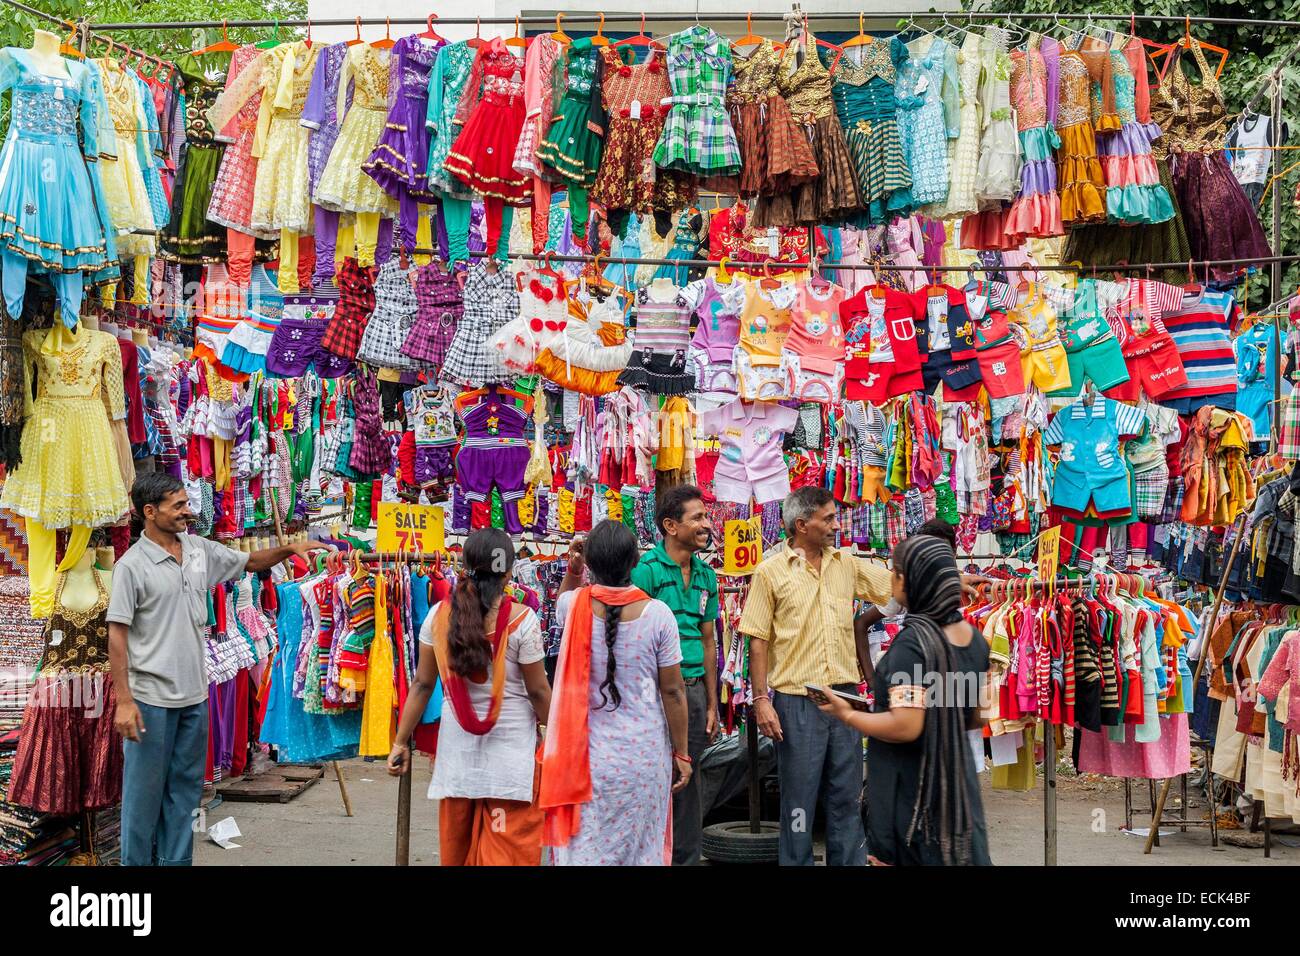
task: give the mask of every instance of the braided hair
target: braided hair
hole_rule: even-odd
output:
[[[940,706],[927,709],[922,734],[922,754],[917,792],[907,833],[909,843],[918,831],[924,842],[937,844],[945,865],[964,865],[970,862],[974,814],[966,784],[972,767],[972,757],[967,739],[963,708],[957,700],[940,699]],[[917,535],[906,539],[895,552],[894,567],[902,574],[907,598],[906,630],[916,638],[922,653],[924,674],[946,677],[954,671],[953,652],[944,627],[961,621],[961,581],[953,549],[944,541],[933,536]],[[945,679],[941,685],[943,695],[956,683]]]
[[[632,571],[640,560],[636,536],[620,522],[605,520],[596,525],[586,539],[584,546],[584,558],[594,584],[611,587],[626,587],[630,585]],[[600,686],[602,708],[617,709],[621,703],[621,695],[616,683],[617,662],[615,648],[621,615],[623,608],[617,605],[605,605],[605,640],[607,655],[605,679]]]
[[[514,561],[514,549],[509,535],[501,529],[486,528],[472,532],[465,541],[462,556],[464,571],[458,578],[450,599],[450,613],[448,631],[448,653],[450,669],[462,677],[473,679],[486,672],[492,661],[492,648],[486,632],[485,621],[487,614],[501,598]]]

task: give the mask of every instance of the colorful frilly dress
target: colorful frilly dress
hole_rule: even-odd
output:
[[[793,199],[795,223],[804,225],[839,221],[862,212],[863,204],[858,186],[856,172],[834,104],[830,72],[819,56],[815,36],[808,30],[801,39],[792,39],[783,53],[778,78],[778,86],[794,118],[802,125],[804,134],[812,145],[819,172],[817,179],[797,185]]]
[[[1136,82],[1127,60],[1120,50],[1107,52],[1111,65],[1115,112],[1119,121],[1117,128],[1097,126],[1097,148],[1106,184],[1107,211],[1110,221],[1134,224],[1152,224],[1165,222],[1177,215],[1172,200],[1161,179],[1153,154],[1153,144],[1162,134],[1159,125],[1149,121],[1140,121],[1136,115],[1135,96]],[[1094,95],[1094,117],[1100,111]]]
[[[1104,221],[1106,217],[1105,182],[1101,165],[1098,159],[1091,105],[1091,78],[1088,63],[1078,51],[1064,51],[1059,59],[1059,95],[1056,127],[1061,144],[1057,154],[1061,220],[1063,227]]]
[[[324,208],[339,212],[394,214],[397,204],[362,168],[384,132],[388,113],[389,51],[366,44],[358,44],[349,50],[340,81],[340,91],[345,90],[350,81],[354,84],[352,105],[346,111],[339,134],[314,193],[313,201]],[[344,110],[341,102],[338,108],[341,114]]]
[[[1038,46],[1031,43],[1029,49],[1012,53],[1011,100],[1016,111],[1023,164],[1021,170],[1021,189],[1007,216],[1005,224],[1006,245],[1000,248],[1017,248],[1026,238],[1059,236],[1064,233],[1053,152],[1062,144],[1050,120],[1048,108],[1048,67]]]
[[[432,203],[436,197],[428,188],[427,170],[430,135],[425,120],[428,110],[429,76],[442,43],[417,34],[399,39],[390,54],[389,108],[386,124],[377,144],[363,166],[366,173],[391,197],[399,202],[402,248],[409,251],[415,248],[419,203]]]
[[[554,106],[552,120],[536,152],[536,159],[552,172],[559,182],[567,185],[575,238],[586,236],[589,213],[587,197],[598,175],[607,121],[600,88],[604,61],[599,48],[592,45],[589,37],[572,41],[563,58],[563,93]]]
[[[247,234],[252,234],[251,217],[254,188],[257,179],[258,161],[252,154],[262,96],[260,58],[264,52],[255,46],[246,45],[233,52],[226,80],[226,87],[208,112],[208,119],[216,131],[217,139],[226,145],[213,187],[206,218],[220,225]],[[262,238],[279,238],[269,233],[263,233]]]
[[[83,285],[108,264],[111,241],[95,212],[97,187],[88,171],[87,159],[97,174],[100,128],[96,121],[96,103],[100,95],[97,74],[86,64],[64,59],[67,77],[51,77],[41,72],[26,49],[8,48],[0,51],[0,93],[12,91],[9,129],[0,152],[0,255],[3,259],[5,302],[15,321],[22,313],[26,271],[48,271],[59,275],[55,283],[65,323],[75,323],[80,310]],[[58,182],[58,189],[49,188],[50,182]]]
[[[895,87],[898,66],[907,59],[907,48],[896,36],[887,40],[875,41],[863,48],[860,63],[849,50],[841,58],[835,73],[832,91],[838,116],[853,163],[862,203],[866,208],[858,224],[865,226],[885,223],[896,216],[908,216],[915,206],[911,193],[912,173],[906,161],[896,115]]]
[[[440,48],[430,74],[427,112],[425,124],[429,132],[429,148],[427,168],[427,179],[430,189],[441,194],[463,199],[469,199],[472,192],[445,168],[445,162],[459,133],[462,121],[457,119],[457,111],[476,59],[477,51],[466,41],[456,41]]]
[[[308,235],[314,229],[308,180],[308,157],[310,130],[301,121],[317,58],[323,48],[320,44],[306,45],[305,41],[297,41],[269,49],[263,61],[261,88],[263,92],[252,154],[259,159],[250,224],[255,233],[278,233],[281,229]]]
[[[524,60],[497,37],[478,52],[456,113],[456,121],[464,122],[444,162],[445,169],[461,183],[482,196],[513,205],[525,205],[530,179],[513,168],[513,157],[524,122],[523,85]]]
[[[737,184],[739,195],[746,198],[759,197],[754,207],[753,220],[756,225],[792,226],[794,222],[791,194],[793,186],[809,180],[819,173],[811,144],[792,115],[776,84],[780,58],[771,40],[763,39],[757,48],[747,56],[733,55],[735,78],[727,92],[727,101],[741,153],[742,165]]]

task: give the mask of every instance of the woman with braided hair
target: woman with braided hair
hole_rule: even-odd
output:
[[[586,538],[581,553],[593,584],[560,594],[556,607],[557,617],[565,621],[542,760],[539,803],[545,814],[543,844],[553,847],[556,865],[670,865],[672,856],[670,794],[688,784],[693,769],[687,751],[687,701],[680,665],[682,656],[676,619],[667,605],[631,585],[631,574],[640,557],[636,536],[619,522],[601,521]]]
[[[821,710],[872,738],[867,750],[866,814],[869,861],[876,865],[991,865],[976,771],[968,731],[977,727],[990,653],[985,637],[961,617],[962,583],[951,545],[939,538],[918,534],[902,542],[894,554],[893,593],[907,613],[904,625],[876,666],[873,687],[875,711],[860,713],[828,688],[822,688]]]

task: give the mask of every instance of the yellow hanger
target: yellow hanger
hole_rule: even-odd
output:
[[[731,260],[729,255],[723,255],[718,264],[715,276],[715,284],[729,284],[733,281],[733,277],[728,268],[728,264]]]

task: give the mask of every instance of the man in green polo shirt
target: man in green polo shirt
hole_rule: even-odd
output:
[[[703,752],[718,731],[715,623],[719,609],[717,574],[697,555],[711,545],[710,525],[700,489],[689,484],[670,488],[657,500],[656,519],[663,541],[644,555],[632,574],[632,584],[669,606],[677,617],[683,658],[680,666],[688,694],[688,754],[696,770]],[[693,773],[689,784],[673,796],[673,865],[694,865],[699,862],[702,838],[702,809],[698,773]]]

